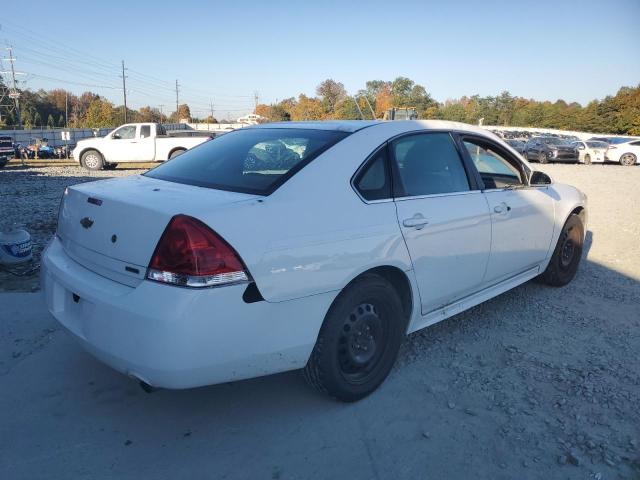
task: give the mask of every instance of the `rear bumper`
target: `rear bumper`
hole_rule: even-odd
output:
[[[174,388],[188,388],[259,376],[303,367],[311,353],[324,316],[335,294],[331,293],[276,303],[262,301],[248,304],[241,299],[246,285],[194,290],[168,286],[145,280],[135,287],[126,286],[95,274],[74,261],[65,253],[58,239],[54,238],[43,253],[42,284],[48,310],[91,354],[120,372],[137,378],[157,387]]]

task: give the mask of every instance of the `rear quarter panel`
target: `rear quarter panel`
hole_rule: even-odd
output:
[[[384,265],[394,266],[404,271],[411,270],[411,262],[397,222],[395,205],[392,201],[370,204],[364,203],[351,187],[351,177],[371,152],[386,140],[385,133],[374,133],[375,126],[369,134],[354,133],[314,160],[271,195],[208,215],[204,208],[201,216],[236,249],[247,265],[263,297],[268,301],[277,302],[341,289],[359,274],[371,268]]]

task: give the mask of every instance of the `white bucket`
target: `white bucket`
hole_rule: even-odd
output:
[[[14,264],[26,262],[32,260],[32,243],[30,234],[25,230],[17,226],[13,226],[7,231],[0,231],[0,264]]]

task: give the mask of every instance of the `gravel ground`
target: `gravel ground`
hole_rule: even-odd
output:
[[[590,219],[585,256],[575,281],[559,290],[531,282],[408,338],[391,376],[374,395],[347,406],[317,395],[305,386],[298,372],[186,391],[159,391],[148,396],[128,379],[84,354],[46,312],[37,293],[0,293],[0,457],[0,478],[23,479],[54,478],[332,478],[369,479],[373,478],[612,479],[623,478],[640,479],[640,260],[638,249],[640,238],[640,167],[547,165],[540,167],[557,180],[575,184],[589,195]],[[31,231],[39,248],[54,229],[56,207],[64,186],[96,178],[137,173],[133,170],[89,174],[78,168],[48,168],[25,170],[17,168],[0,172],[1,211],[9,211],[9,220],[22,220]],[[3,289],[26,290],[37,285],[20,281],[7,288],[7,277],[0,277]]]
[[[123,176],[140,173],[147,171],[130,168],[93,172],[77,166],[57,166],[26,168],[14,163],[0,171],[0,210],[2,214],[0,221],[0,232],[13,224],[23,225],[32,236],[34,257],[34,262],[39,263],[40,253],[55,231],[59,204],[65,187],[79,183],[118,176]],[[38,274],[23,277],[19,277],[0,271],[0,291],[32,291],[38,289]]]

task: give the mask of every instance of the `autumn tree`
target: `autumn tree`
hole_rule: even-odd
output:
[[[332,79],[327,79],[319,84],[316,89],[316,94],[319,96],[324,108],[326,114],[330,119],[334,115],[337,104],[342,101],[347,97],[347,93],[343,84]]]
[[[117,114],[112,103],[98,97],[91,101],[91,102],[87,108],[84,123],[88,128],[96,128],[111,127],[116,124],[115,117]]]
[[[320,120],[324,118],[325,113],[323,105],[320,99],[307,96],[303,94],[300,94],[297,101],[293,106],[291,110],[291,119],[295,121],[316,120]]]

